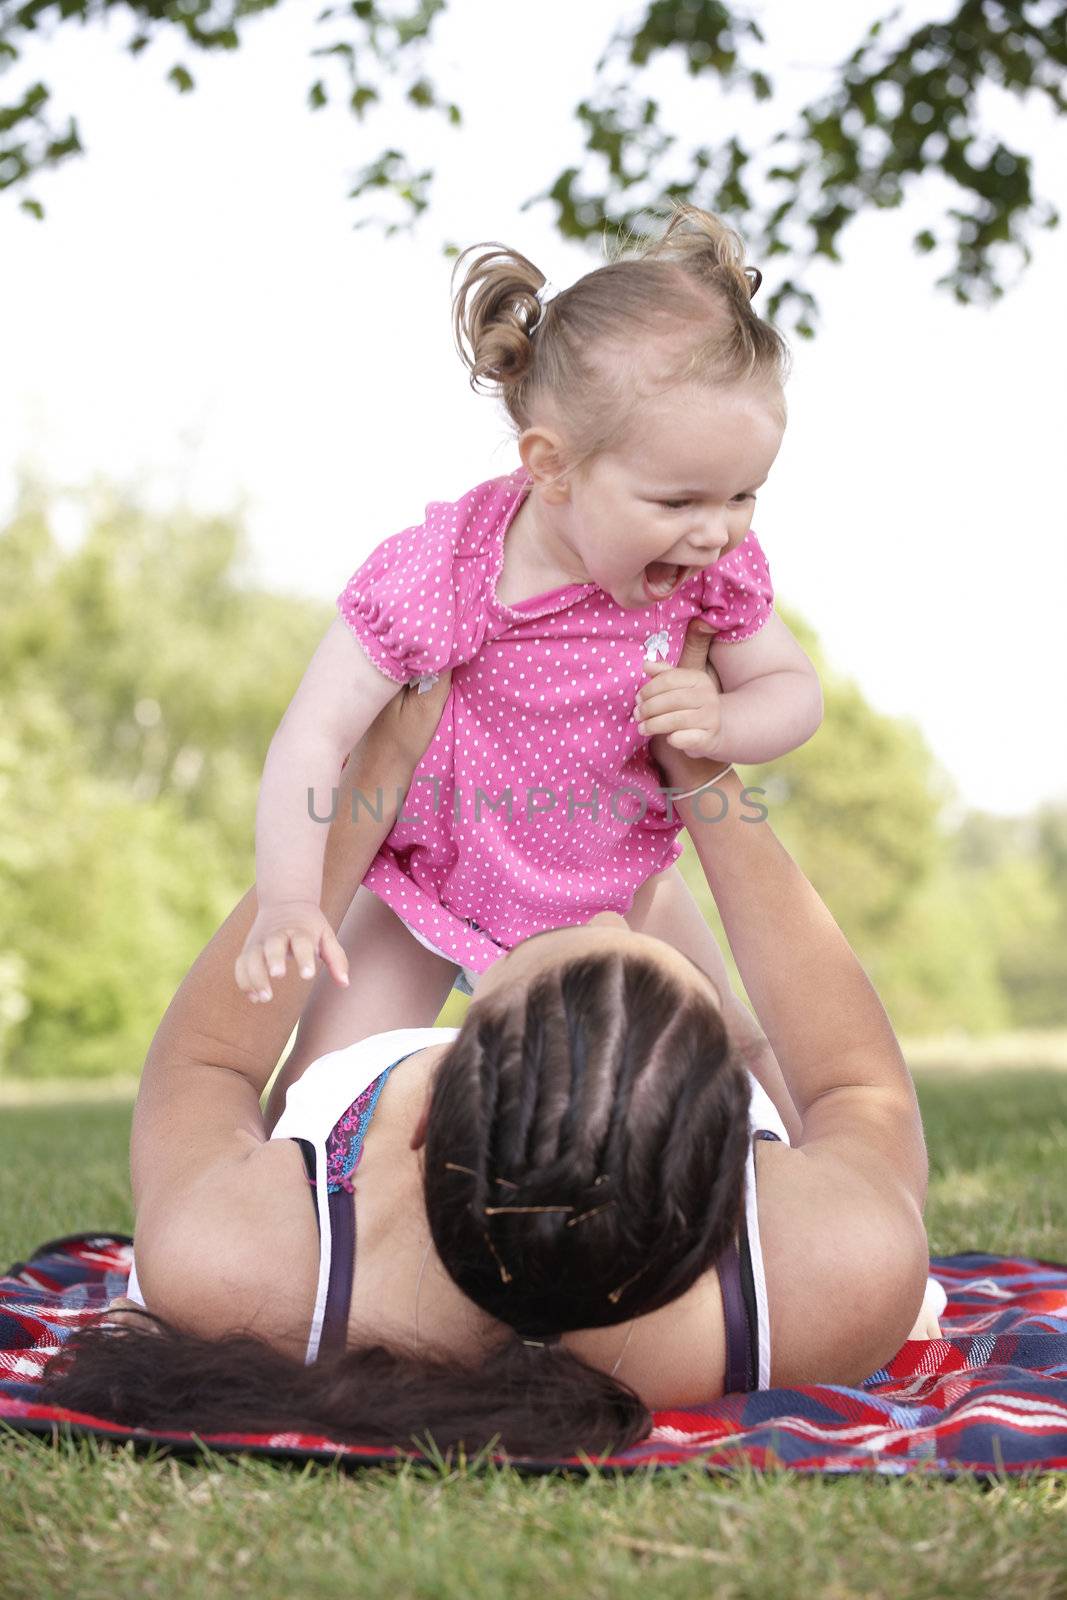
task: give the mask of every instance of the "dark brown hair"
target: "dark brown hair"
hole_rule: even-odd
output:
[[[687,202],[672,202],[672,214],[661,237],[627,235],[619,240],[608,263],[584,275],[541,307],[536,294],[547,278],[524,254],[498,242],[470,246],[458,257],[452,276],[472,251],[484,251],[470,263],[453,302],[453,330],[457,349],[470,371],[472,388],[495,389],[518,435],[549,411],[566,439],[565,471],[576,472],[605,451],[623,448],[648,398],[649,346],[660,346],[666,358],[656,370],[655,386],[692,382],[712,388],[757,383],[785,418],[781,389],[788,373],[788,349],[781,335],[754,311],[751,301],[760,280],[758,269],[746,267],[743,241],[722,219]]]
[[[41,1393],[51,1403],[159,1431],[312,1433],[336,1440],[404,1448],[428,1434],[440,1449],[478,1449],[495,1439],[507,1454],[544,1457],[621,1450],[647,1433],[650,1415],[633,1391],[560,1347],[526,1343],[524,1337],[627,1322],[678,1297],[711,1267],[739,1225],[748,1139],[748,1073],[729,1047],[721,1016],[711,999],[638,953],[614,950],[569,959],[469,1007],[463,1026],[435,1069],[425,1152],[425,1199],[433,1240],[444,1267],[467,1297],[521,1336],[503,1339],[476,1365],[367,1347],[307,1366],[248,1334],[202,1339],[144,1313],[148,1338],[135,1326],[91,1327],[73,1336],[48,1365]]]

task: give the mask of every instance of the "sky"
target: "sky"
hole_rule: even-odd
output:
[[[48,209],[43,224],[19,211],[13,192],[0,195],[0,285],[8,312],[0,352],[0,522],[13,511],[21,475],[54,485],[53,529],[72,548],[110,482],[125,485],[161,511],[181,500],[201,511],[238,514],[248,534],[247,579],[331,603],[369,551],[393,531],[422,522],[428,500],[448,500],[519,463],[506,416],[494,398],[473,394],[451,336],[450,271],[442,245],[498,241],[522,250],[561,288],[602,262],[602,245],[561,240],[547,202],[521,208],[582,152],[574,106],[593,89],[594,66],[618,19],[643,14],[614,0],[544,0],[499,26],[506,0],[450,0],[425,63],[441,94],[462,104],[464,128],[404,106],[396,87],[362,124],[338,106],[311,115],[305,97],[315,76],[343,90],[337,62],[308,55],[336,35],[315,21],[321,1],[287,0],[278,12],[252,19],[239,52],[202,56],[158,40],[136,60],[122,49],[134,22],[117,7],[95,24],[46,29],[4,83],[4,98],[37,75],[50,84],[57,112],[76,112],[87,155],[35,180],[30,190]],[[846,232],[841,266],[820,265],[809,275],[823,312],[818,339],[795,342],[786,440],[753,518],[781,600],[815,627],[832,672],[854,679],[877,709],[910,719],[954,784],[961,804],[1009,816],[1067,794],[1063,602],[1067,567],[1062,485],[1065,229],[1033,234],[1034,262],[996,306],[963,308],[933,286],[938,260],[914,255],[908,240],[952,199],[948,183],[931,180],[900,210],[866,214]],[[826,85],[876,10],[767,3],[756,5],[778,94],[761,114],[740,94],[722,96],[665,60],[648,83],[682,148],[735,130],[750,138]],[[352,226],[369,208],[346,199],[355,172],[392,144],[437,171],[432,205],[411,235]],[[1035,187],[1067,212],[1067,122],[992,90],[984,106],[991,128],[1033,154]],[[194,72],[196,91],[180,97],[163,79],[176,60]],[[937,17],[950,8],[909,0],[904,20]]]

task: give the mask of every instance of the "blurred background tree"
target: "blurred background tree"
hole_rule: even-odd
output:
[[[0,702],[4,706],[0,766],[0,1063],[16,1074],[109,1074],[135,1071],[180,976],[254,877],[253,830],[258,779],[271,735],[326,625],[324,607],[241,586],[241,529],[221,520],[149,515],[117,496],[101,496],[86,537],[75,553],[64,553],[49,530],[48,496],[41,488],[24,486],[16,513],[0,536]]]
[[[841,238],[856,215],[867,208],[895,208],[929,176],[949,181],[948,198],[912,237],[916,250],[935,253],[943,270],[936,281],[962,301],[989,301],[1002,293],[1009,263],[1029,261],[1031,229],[1056,224],[1057,212],[1033,190],[1030,157],[990,128],[984,96],[992,86],[1064,111],[1063,70],[1067,63],[1067,4],[1062,0],[959,0],[952,12],[909,28],[899,8],[857,27],[857,44],[833,73],[832,86],[779,125],[762,113],[776,94],[768,58],[770,43],[746,8],[719,0],[651,0],[642,17],[616,31],[591,70],[591,92],[575,109],[583,165],[570,165],[524,203],[551,202],[560,234],[576,239],[641,230],[649,207],[676,196],[731,216],[765,270],[778,256],[784,270],[767,284],[768,314],[810,335],[818,310],[804,271],[816,257],[838,262]],[[354,0],[323,9],[316,20],[324,35],[307,101],[313,111],[340,97],[361,123],[382,104],[385,81],[396,79],[408,104],[461,126],[462,108],[431,81],[433,27],[447,0]],[[122,0],[121,14],[131,27],[121,47],[138,56],[157,38],[174,45],[166,80],[181,95],[196,87],[190,63],[198,52],[235,51],[256,17],[284,0]],[[76,117],[55,114],[47,84],[37,79],[0,107],[0,186],[22,193],[21,207],[41,218],[44,206],[30,191],[35,175],[83,153]],[[390,146],[354,173],[350,199],[392,196],[404,220],[363,217],[355,225],[380,224],[388,235],[412,225],[431,204],[434,169],[417,169],[404,152]],[[0,67],[14,65],[42,28],[86,24],[116,14],[119,0],[0,0]],[[681,151],[666,108],[644,90],[647,75],[662,57],[673,57],[708,88],[703,123],[712,137]],[[766,136],[741,138],[737,129],[763,126]]]
[[[253,831],[257,785],[269,740],[333,611],[329,607],[264,591],[246,581],[244,533],[232,520],[146,512],[127,495],[96,491],[85,537],[74,550],[63,550],[51,531],[50,497],[42,485],[23,483],[16,512],[0,533],[0,701],[4,708],[0,752],[0,1070],[18,1076],[133,1074],[186,967],[254,877]],[[1067,810],[1048,806],[1017,823],[973,813],[951,823],[950,788],[913,725],[872,711],[854,685],[829,670],[809,629],[788,618],[823,674],[827,717],[815,740],[783,762],[745,773],[765,790],[773,821],[840,921],[903,1032],[1064,1025],[1067,990]],[[681,866],[712,925],[718,921],[690,845]]]

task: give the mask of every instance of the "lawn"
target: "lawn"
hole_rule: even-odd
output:
[[[724,1479],[691,1468],[622,1480],[524,1479],[505,1471],[415,1469],[356,1473],[235,1458],[182,1464],[82,1442],[57,1448],[9,1436],[0,1441],[0,1600],[76,1595],[82,1600],[129,1595],[286,1597],[391,1595],[403,1600],[552,1600],[558,1596],[629,1600],[650,1595],[732,1597],[924,1600],[934,1596],[1067,1597],[1067,1483],[1063,1479],[996,1485],[889,1480],[799,1480],[782,1473]],[[1067,1260],[1067,1072],[1018,1067],[986,1071],[923,1068],[916,1072],[932,1163],[927,1220],[933,1254],[979,1249]],[[0,1255],[4,1265],[50,1236],[96,1227],[131,1231],[126,1162],[129,1101],[82,1101],[0,1108]]]

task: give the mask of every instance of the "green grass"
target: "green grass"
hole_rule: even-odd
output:
[[[59,1446],[10,1437],[0,1441],[0,1600],[61,1596],[106,1600],[125,1595],[291,1597],[387,1595],[401,1600],[571,1600],[647,1600],[647,1596],[843,1600],[994,1596],[1043,1600],[1067,1596],[1067,1484],[1060,1478],[982,1486],[971,1481],[801,1480],[782,1472],[725,1479],[693,1467],[627,1479],[523,1479],[506,1470],[413,1468],[357,1473],[236,1458],[179,1462],[80,1441]],[[917,1076],[931,1160],[928,1224],[933,1254],[980,1248],[1066,1260],[1067,1072],[1017,1069],[992,1071],[924,1070]],[[4,1265],[52,1235],[97,1227],[131,1231],[125,1160],[129,1103],[114,1101],[0,1109],[0,1257]]]

